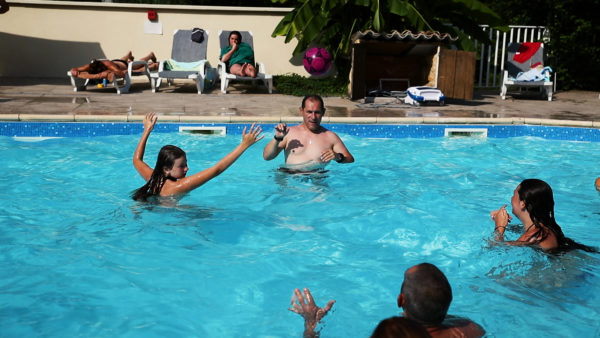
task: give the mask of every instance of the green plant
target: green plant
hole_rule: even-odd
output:
[[[295,38],[298,42],[293,54],[299,54],[312,44],[318,44],[326,48],[332,53],[337,64],[338,56],[348,57],[351,46],[351,36],[357,32],[370,29],[378,32],[401,31],[408,29],[416,32],[425,30],[445,32],[464,38],[460,40],[462,48],[467,50],[472,49],[472,41],[469,36],[485,42],[489,39],[479,26],[482,22],[494,27],[501,26],[501,19],[489,7],[477,0],[448,0],[438,1],[416,0],[390,0],[386,1],[374,0],[271,0],[275,3],[287,4],[296,7],[281,20],[271,36],[285,36],[286,44]]]
[[[338,76],[320,79],[308,78],[292,73],[273,76],[274,86],[278,93],[282,94],[298,96],[304,96],[311,93],[315,93],[324,96],[338,96],[343,97],[347,96],[348,89],[347,86],[349,81]]]
[[[273,0],[273,2],[294,6],[293,10],[282,19],[272,33],[272,37],[285,36],[286,43],[296,38],[297,44],[292,55],[303,53],[310,45],[318,45],[327,49],[332,55],[338,74],[337,83],[331,88],[343,88],[347,93],[348,77],[351,67],[350,53],[353,35],[359,31],[373,30],[377,32],[403,31],[407,29],[416,32],[425,30],[443,32],[459,37],[460,48],[466,50],[474,50],[474,39],[481,41],[490,41],[488,37],[478,25],[483,22],[493,27],[499,28],[502,21],[489,7],[477,0],[444,0],[438,1],[412,0]],[[293,87],[289,90],[296,91]]]
[[[547,26],[551,33],[549,48],[551,52],[549,63],[554,69],[558,77],[558,82],[559,89],[573,89],[596,90],[600,89],[600,31],[600,21],[597,14],[600,9],[600,1],[586,1],[582,2],[570,0],[558,0],[553,3],[549,14]]]
[[[556,73],[558,88],[562,90],[576,89],[593,90],[600,90],[600,28],[600,20],[597,15],[600,11],[600,0],[533,0],[528,2],[526,6],[519,0],[505,0],[501,1],[483,0],[511,25],[535,25],[544,26],[550,30],[550,41],[545,46],[548,53],[548,63]]]

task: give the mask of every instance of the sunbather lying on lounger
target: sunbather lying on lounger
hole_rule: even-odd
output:
[[[119,59],[107,60],[99,60],[95,59],[91,61],[91,63],[85,65],[77,68],[72,68],[70,71],[72,76],[94,79],[101,79],[105,78],[109,81],[113,81],[115,76],[120,77],[124,77],[128,69],[128,64],[134,61],[134,58],[130,50],[126,55]],[[153,52],[138,60],[146,61],[150,70],[154,70],[158,69],[158,64],[155,56]],[[136,71],[143,69],[144,65],[140,64],[134,66],[133,70]]]

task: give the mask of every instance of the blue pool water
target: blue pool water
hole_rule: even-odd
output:
[[[600,255],[574,252],[561,257],[548,256],[532,249],[494,245],[489,241],[493,228],[488,212],[510,202],[513,189],[524,178],[534,177],[546,180],[554,188],[557,219],[566,235],[588,245],[600,247],[599,195],[593,185],[600,161],[600,143],[554,141],[532,137],[469,139],[426,138],[371,139],[342,134],[357,163],[347,165],[331,164],[326,174],[314,176],[289,176],[274,170],[284,160],[262,161],[263,141],[248,150],[228,171],[182,199],[174,208],[140,204],[129,199],[129,193],[144,183],[131,165],[131,157],[140,134],[87,138],[77,137],[31,142],[0,136],[0,277],[0,337],[301,337],[302,317],[287,310],[293,288],[310,287],[319,306],[335,298],[334,310],[323,321],[322,337],[368,337],[380,319],[400,314],[395,302],[406,268],[425,261],[436,264],[447,275],[455,293],[449,314],[468,317],[481,324],[491,337],[591,337],[600,335]],[[239,135],[220,137],[193,136],[176,133],[154,133],[147,144],[146,159],[153,164],[160,146],[174,143],[187,151],[190,173],[212,165],[240,141]],[[515,230],[507,236],[516,239]]]

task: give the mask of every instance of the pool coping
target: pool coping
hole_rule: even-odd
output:
[[[600,121],[564,120],[537,118],[516,117],[494,118],[472,118],[450,117],[335,117],[323,116],[322,124],[478,124],[501,125],[537,125],[592,128],[600,128]],[[122,115],[92,115],[70,114],[1,114],[0,121],[5,122],[132,122],[142,122],[145,115],[126,114]],[[265,123],[302,123],[301,117],[297,116],[192,116],[166,114],[160,116],[161,122],[184,123],[238,123],[245,122],[250,123],[254,122]]]

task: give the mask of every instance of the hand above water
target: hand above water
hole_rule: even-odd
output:
[[[274,127],[274,136],[277,138],[283,138],[287,134],[289,130],[286,124],[284,123],[280,123]]]
[[[295,288],[292,296],[289,310],[299,314],[305,319],[305,330],[304,337],[311,336],[318,323],[328,312],[332,307],[336,300],[330,300],[324,308],[320,308],[316,305],[308,288],[304,288],[304,297],[299,289]]]
[[[264,135],[259,137],[262,131],[262,127],[260,125],[256,126],[254,122],[251,126],[250,130],[246,134],[247,127],[244,127],[242,136],[242,140],[241,144],[246,148],[247,148],[264,138]]]
[[[512,216],[509,215],[506,209],[506,205],[503,205],[502,207],[498,209],[491,212],[490,211],[490,215],[492,219],[495,223],[495,230],[500,233],[503,234],[508,223],[512,220]]]
[[[321,154],[320,159],[322,162],[329,162],[332,160],[336,159],[337,154],[332,150],[334,149],[326,149],[328,150],[324,150]]]
[[[144,126],[144,131],[151,132],[153,129],[156,122],[158,118],[154,112],[150,113],[148,113],[145,117],[143,122]]]

